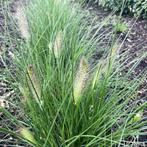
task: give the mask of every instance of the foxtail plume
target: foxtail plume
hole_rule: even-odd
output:
[[[29,130],[30,129],[28,129],[24,127],[22,128],[20,128],[19,133],[23,138],[29,141],[34,144],[36,144],[36,141],[33,135]]]
[[[38,103],[38,98],[40,98],[41,94],[41,92],[39,82],[37,78],[34,70],[32,65],[30,65],[27,70],[28,76],[28,82],[30,89],[31,90],[34,97],[37,101]]]
[[[53,49],[55,57],[58,58],[59,58],[62,50],[62,46],[63,36],[63,32],[61,31],[59,31],[56,36],[54,43]]]
[[[80,101],[80,97],[83,89],[85,85],[86,80],[88,75],[89,66],[88,63],[84,57],[82,57],[80,61],[78,69],[76,75],[74,82],[73,90],[75,91],[73,91],[74,97],[74,101],[75,105]]]
[[[18,4],[16,8],[16,12],[15,16],[17,20],[19,29],[23,38],[26,38],[24,39],[28,40],[30,36],[29,31],[28,23],[25,13],[24,14],[23,4],[19,3]]]

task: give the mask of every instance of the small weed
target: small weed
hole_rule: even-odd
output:
[[[114,30],[116,33],[125,33],[128,29],[127,25],[125,23],[121,22],[117,22],[114,26],[113,24]]]

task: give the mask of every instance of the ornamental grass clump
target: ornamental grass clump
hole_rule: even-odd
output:
[[[102,146],[115,146],[136,145],[140,142],[128,140],[129,137],[138,137],[143,132],[146,121],[144,121],[142,116],[138,119],[138,114],[144,110],[146,103],[139,105],[136,104],[137,94],[137,90],[139,86],[145,78],[145,71],[133,80],[130,80],[131,73],[139,63],[146,55],[141,55],[126,65],[126,53],[119,54],[119,49],[122,45],[116,45],[117,41],[112,41],[110,46],[104,47],[106,54],[92,65],[90,63],[91,58],[95,50],[100,48],[102,34],[99,35],[100,28],[105,24],[107,19],[100,23],[98,23],[93,30],[93,22],[91,25],[85,20],[85,16],[80,10],[79,6],[67,0],[58,1],[50,0],[32,0],[25,9],[28,22],[30,38],[20,44],[19,56],[15,56],[16,72],[12,86],[17,91],[16,96],[20,98],[20,105],[24,117],[20,119],[16,118],[3,108],[0,109],[5,115],[9,117],[16,126],[21,129],[12,130],[9,126],[6,128],[0,128],[1,131],[7,132],[24,141],[28,144],[35,147],[79,147],[84,146],[89,147]],[[130,68],[126,74],[123,70],[129,64]],[[131,102],[132,98],[135,100]]]

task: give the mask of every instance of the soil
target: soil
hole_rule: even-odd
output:
[[[117,35],[120,41],[120,42],[124,41],[123,45],[121,49],[121,52],[128,50],[129,52],[128,56],[130,57],[130,60],[138,56],[139,56],[139,54],[143,52],[147,52],[147,20],[137,20],[134,18],[128,16],[124,16],[123,18],[122,16],[122,21],[126,24],[127,24],[128,28],[132,28],[130,33],[125,39],[126,33],[127,32],[117,32]],[[5,71],[6,67],[11,68],[13,68],[12,59],[13,51],[16,47],[16,43],[11,44],[7,35],[6,32],[7,28],[11,33],[12,27],[11,29],[11,23],[6,25],[5,22],[7,18],[6,19],[5,15],[8,10],[8,7],[3,7],[4,2],[3,1],[0,5],[0,75],[5,74]],[[0,100],[4,100],[5,106],[11,111],[9,112],[18,117],[18,112],[15,108],[11,109],[9,109],[10,104],[9,105],[9,100],[12,101],[15,94],[14,94],[13,90],[9,87],[9,83],[5,80],[0,79]],[[84,9],[90,14],[91,18],[96,18],[97,21],[100,21],[107,17],[107,16],[111,13],[96,5],[90,4],[84,7]],[[21,143],[18,143],[17,140],[8,134],[6,134],[0,133],[0,147],[6,147],[14,145],[25,146]],[[143,102],[147,101],[147,80],[146,78],[144,82],[141,86],[138,92],[141,101]],[[134,77],[141,73],[141,72],[147,68],[147,58],[144,58],[139,64],[134,72],[132,76]],[[5,124],[10,124],[10,120],[4,119],[5,117],[1,112],[0,114],[0,127],[4,127]],[[13,0],[14,1],[10,1],[9,7],[12,13],[16,12],[15,11],[15,6],[14,2],[17,2]],[[108,31],[113,29],[112,22],[109,23],[111,24],[107,26],[101,31],[107,33]],[[140,136],[139,139],[141,141],[147,141],[147,136]],[[15,38],[18,34],[12,32],[12,34]],[[145,119],[147,116],[147,111],[145,111],[144,113]],[[11,127],[17,128],[17,126],[13,126],[11,123]],[[129,67],[125,69],[126,71],[130,68]],[[104,43],[104,45],[107,41],[107,39],[106,39]],[[94,57],[97,58],[97,56]]]

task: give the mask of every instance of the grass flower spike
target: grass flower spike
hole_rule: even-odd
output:
[[[133,121],[136,122],[142,120],[142,113],[140,112],[138,113],[134,116]]]
[[[19,133],[24,139],[29,141],[30,142],[34,144],[36,144],[36,142],[32,133],[26,128],[21,128],[19,131]]]
[[[56,58],[59,58],[62,50],[61,50],[63,38],[63,32],[61,31],[59,31],[56,36],[54,44],[54,54]]]
[[[94,73],[92,84],[92,89],[94,89],[95,85],[96,85],[99,79],[99,76],[101,68],[102,65],[100,63],[99,65],[95,72]]]
[[[29,87],[35,99],[38,101],[38,98],[40,98],[40,94],[41,95],[39,82],[35,74],[35,72],[33,68],[34,67],[30,65],[28,68],[27,72],[28,74],[28,81]]]
[[[29,29],[27,19],[23,9],[23,7],[21,3],[20,4],[19,2],[17,7],[15,16],[17,20],[19,29],[23,38],[26,38],[24,39],[28,40],[30,36],[29,31]]]
[[[133,117],[134,118],[130,118],[132,119],[129,121],[130,124],[137,123],[137,122],[142,120],[143,119],[143,115],[142,112],[140,112],[136,113]]]
[[[119,45],[120,44],[116,43],[112,46],[111,53],[111,58],[115,58],[116,55],[118,55],[119,49],[118,51]]]
[[[56,0],[53,2],[57,5],[59,5],[61,1],[62,0]]]
[[[85,58],[83,56],[80,61],[78,69],[76,75],[74,83],[74,88],[73,86],[74,90],[74,103],[77,104],[79,102],[82,91],[85,85],[86,79],[87,79],[89,66]]]
[[[20,85],[19,84],[19,89],[23,97],[23,100],[25,103],[28,98],[29,97],[28,88],[25,88]]]

